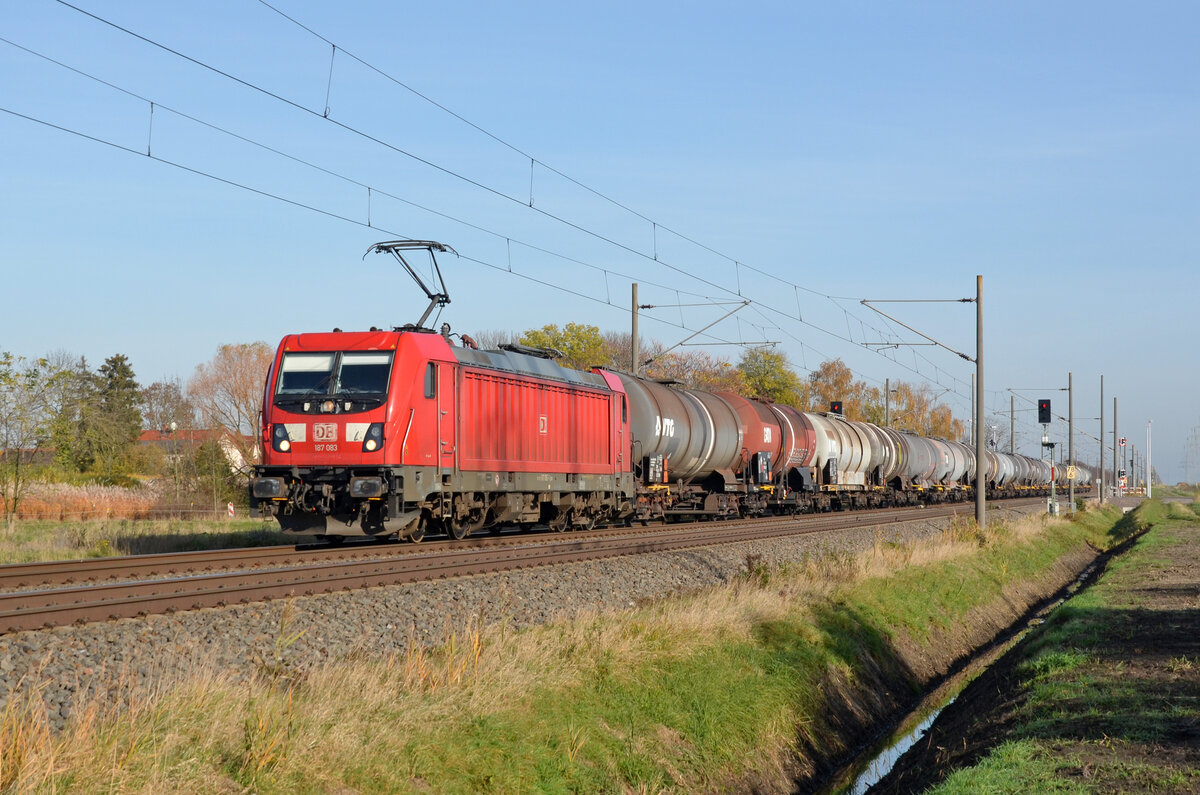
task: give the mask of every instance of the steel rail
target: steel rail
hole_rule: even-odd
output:
[[[335,560],[345,560],[408,554],[418,554],[441,545],[487,545],[520,543],[529,539],[554,538],[558,534],[521,532],[492,535],[477,535],[462,541],[443,539],[420,545],[369,540],[353,541],[341,546],[292,545],[147,554],[0,565],[0,592],[54,585],[64,585],[119,581],[137,578],[212,572],[235,569],[274,568]],[[586,532],[593,538],[609,535],[625,535],[644,532],[641,528],[605,527]],[[724,520],[724,526],[738,526],[773,521],[782,517]],[[826,514],[805,514],[787,518],[793,521],[819,523],[827,520]],[[858,510],[857,515],[880,515],[888,512],[929,510],[920,508]],[[654,525],[660,529],[676,525]]]
[[[937,518],[957,514],[964,506],[941,506],[876,512],[855,512],[817,516],[814,521],[797,522],[793,516],[756,522],[692,523],[626,531],[605,536],[585,533],[524,537],[510,543],[456,544],[402,547],[415,553],[365,560],[340,560],[280,568],[215,573],[119,583],[109,583],[0,594],[0,633],[227,605],[549,565],[781,537],[904,522],[920,518]]]

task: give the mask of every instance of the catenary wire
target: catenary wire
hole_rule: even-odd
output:
[[[428,160],[388,142],[330,118],[298,103],[226,72],[76,6],[63,0],[55,1],[90,18],[174,55],[200,67],[211,71],[250,89],[261,93],[298,110],[320,117],[346,131],[352,133],[492,194],[524,206],[523,201],[478,181]],[[530,209],[569,227],[633,254],[653,261],[687,277],[734,295],[739,292],[697,275],[624,244],[554,213],[535,207],[530,203]],[[837,297],[803,286],[792,283],[714,250],[664,226],[665,230],[727,259],[737,266],[742,266],[771,277],[791,286],[797,291],[801,290],[823,297],[836,303]],[[798,311],[796,316],[773,307],[767,307],[786,317],[790,318],[842,340],[855,347],[871,349],[849,337],[842,337],[821,327],[803,320]],[[921,376],[920,370],[905,367]],[[935,381],[940,386],[945,386],[935,377]],[[940,368],[935,365],[935,372],[940,372]],[[472,124],[486,134],[491,134]],[[655,222],[656,229],[660,225]]]

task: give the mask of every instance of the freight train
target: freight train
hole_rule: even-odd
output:
[[[372,250],[393,253],[430,296],[430,306],[417,324],[385,330],[289,334],[281,342],[265,380],[261,425],[263,459],[250,480],[251,507],[277,519],[283,530],[340,540],[348,536],[390,536],[418,541],[430,533],[460,538],[486,528],[547,526],[556,531],[588,529],[601,524],[732,517],[920,504],[971,499],[977,464],[973,447],[847,419],[836,412],[816,413],[732,393],[696,390],[599,367],[586,372],[559,366],[551,352],[514,345],[480,351],[469,338],[423,327],[434,307],[450,302],[446,294],[430,291],[404,256],[424,248],[436,265],[435,253],[452,249],[426,240],[377,244]],[[985,481],[991,497],[1046,494],[1052,478],[1065,488],[1065,473],[1038,459],[987,451]],[[1078,466],[1075,485],[1085,490],[1093,472]]]

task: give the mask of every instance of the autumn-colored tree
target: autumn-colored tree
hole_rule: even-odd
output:
[[[750,396],[766,398],[777,402],[800,407],[805,403],[803,383],[789,365],[786,354],[766,348],[753,348],[744,352],[739,362],[738,367],[746,384],[746,391]]]
[[[957,440],[963,437],[965,428],[962,422],[954,418],[951,409],[943,404],[937,404],[930,411],[927,427],[927,435],[945,439]]]
[[[569,323],[561,329],[553,324],[538,329],[531,329],[524,332],[519,339],[520,344],[528,346],[555,350],[564,354],[558,360],[563,366],[575,369],[586,370],[598,365],[607,366],[612,362],[612,356],[598,327],[584,324]]]
[[[808,376],[808,408],[814,411],[828,411],[831,401],[843,401],[843,413],[848,419],[859,420],[864,418],[866,403],[871,396],[870,390],[864,382],[855,379],[852,372],[841,359],[832,359],[824,362]]]
[[[937,396],[928,384],[914,385],[904,382],[894,382],[890,404],[891,427],[924,435],[947,439],[960,439],[963,431],[963,422],[955,420],[949,407],[936,402]]]
[[[747,394],[750,390],[742,370],[727,361],[700,350],[674,351],[660,355],[646,368],[644,374],[649,378],[678,381],[689,388],[717,392],[722,391]]]
[[[264,342],[221,345],[211,362],[198,365],[187,386],[189,400],[195,405],[203,420],[210,428],[222,427],[228,431],[234,444],[247,464],[262,461],[259,429],[264,383],[273,358],[273,350]]]

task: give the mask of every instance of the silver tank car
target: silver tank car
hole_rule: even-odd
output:
[[[634,464],[639,465],[645,456],[661,455],[666,463],[668,480],[691,480],[714,472],[731,473],[742,463],[743,439],[742,427],[736,411],[726,401],[714,394],[668,385],[622,373],[617,373],[626,391],[630,406],[630,429],[633,445]]]
[[[877,454],[867,433],[840,415],[828,414],[805,413],[806,418],[816,428],[818,441],[816,466],[820,469],[819,482],[826,486],[848,488],[864,488],[868,485],[866,477],[873,465],[877,466]]]

